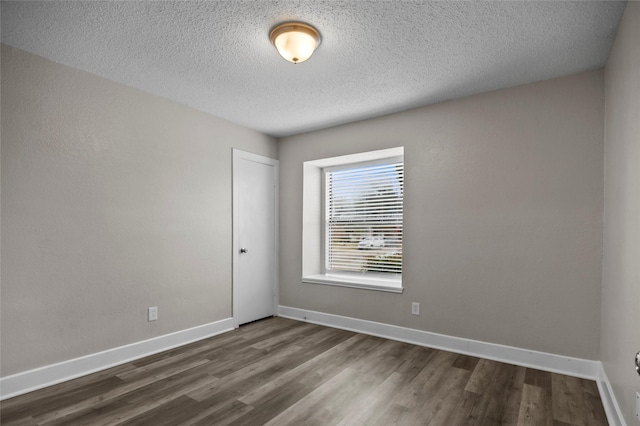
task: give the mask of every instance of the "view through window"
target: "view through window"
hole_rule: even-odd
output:
[[[390,277],[400,275],[402,270],[403,207],[404,185],[404,164],[402,158],[394,158],[380,162],[343,166],[325,169],[325,265],[326,273],[360,273]]]

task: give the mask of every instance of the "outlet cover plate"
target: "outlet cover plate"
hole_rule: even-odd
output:
[[[158,318],[158,307],[149,307],[148,310],[148,321],[156,321]]]
[[[636,417],[640,422],[640,392],[636,392]]]
[[[416,302],[412,302],[412,314],[415,315],[420,315],[420,303]]]

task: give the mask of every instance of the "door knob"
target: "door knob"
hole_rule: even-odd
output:
[[[245,248],[241,248],[240,251],[241,254],[243,254],[247,253],[247,249]]]
[[[636,372],[640,375],[640,351],[636,354],[635,359]]]

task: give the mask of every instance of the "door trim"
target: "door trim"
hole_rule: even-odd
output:
[[[274,202],[274,231],[275,239],[274,243],[275,259],[274,271],[273,308],[273,315],[277,315],[277,308],[279,304],[279,161],[271,158],[236,149],[233,149],[232,176],[232,240],[232,316],[234,328],[239,328],[237,288],[238,276],[238,258],[240,254],[240,243],[238,240],[238,233],[236,229],[236,224],[239,223],[238,195],[238,181],[236,173],[238,169],[237,165],[239,160],[247,160],[274,167]]]

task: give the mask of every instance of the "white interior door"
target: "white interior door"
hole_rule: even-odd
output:
[[[238,150],[233,150],[233,225],[234,245],[233,303],[233,315],[236,326],[259,319],[275,315],[277,302],[278,260],[277,227],[278,221],[278,161]]]

